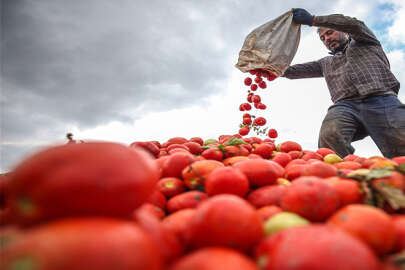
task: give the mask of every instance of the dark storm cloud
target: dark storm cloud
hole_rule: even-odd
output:
[[[15,144],[9,144],[5,145],[2,145],[1,149],[0,147],[1,162],[7,161],[7,167],[5,163],[1,166],[3,167],[0,173],[2,173],[6,172],[10,170],[16,166],[25,158],[43,149],[44,147],[45,146],[30,144],[19,144],[21,145]]]
[[[281,4],[268,1],[256,1],[252,4],[245,1],[141,1],[125,0],[114,1],[104,0],[3,0],[2,4],[1,69],[2,96],[1,100],[2,120],[2,142],[14,144],[25,141],[62,139],[68,126],[76,126],[81,129],[94,127],[112,121],[131,122],[149,111],[160,111],[188,106],[204,102],[205,97],[223,91],[228,75],[233,71],[243,39],[255,27],[285,12],[294,6],[286,1]]]
[[[156,2],[147,6],[142,3],[126,1],[114,5],[109,1],[12,1],[4,1],[3,12],[2,76],[6,101],[4,109],[6,115],[4,124],[5,130],[4,139],[8,140],[27,135],[12,127],[20,124],[28,130],[39,128],[38,118],[57,118],[62,124],[71,123],[78,123],[80,127],[92,126],[113,120],[130,121],[131,117],[125,114],[126,109],[133,108],[145,103],[164,98],[165,102],[160,103],[160,109],[164,110],[175,101],[177,106],[183,106],[219,90],[212,87],[212,81],[224,79],[227,67],[217,64],[223,62],[226,52],[213,50],[209,40],[198,39],[198,35],[204,36],[185,15],[188,7],[162,7]],[[166,92],[165,84],[178,84],[184,90],[180,96]]]

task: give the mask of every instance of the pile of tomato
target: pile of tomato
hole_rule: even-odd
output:
[[[53,146],[36,153],[20,162],[12,171],[0,177],[1,196],[0,219],[0,270],[89,270],[136,270],[192,270],[325,269],[387,270],[402,269],[405,247],[405,155],[391,159],[375,156],[366,158],[354,155],[339,157],[332,149],[305,150],[297,142],[287,141],[276,144],[272,140],[233,134],[211,139],[174,137],[163,143],[156,141],[137,141],[127,145],[109,142],[91,142]]]

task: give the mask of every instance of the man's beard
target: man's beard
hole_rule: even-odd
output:
[[[338,46],[334,48],[329,48],[332,53],[334,54],[340,51],[344,51],[349,40],[348,37],[342,34],[343,35],[339,36],[339,40],[332,40],[329,44],[333,43],[334,42],[338,43]]]

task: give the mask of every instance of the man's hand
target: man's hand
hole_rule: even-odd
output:
[[[300,8],[294,8],[293,11],[293,21],[298,24],[302,24],[310,26],[312,26],[313,20],[315,16],[311,15],[309,12],[304,9]]]

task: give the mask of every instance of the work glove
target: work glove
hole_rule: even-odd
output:
[[[312,26],[312,23],[315,16],[311,15],[309,12],[304,9],[300,8],[294,8],[293,11],[293,21],[298,24],[302,24],[310,26]]]

